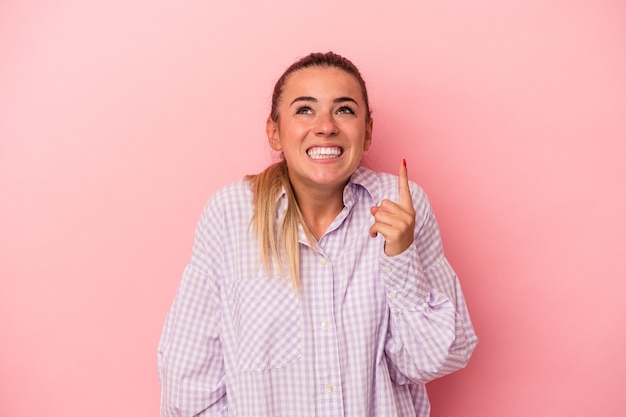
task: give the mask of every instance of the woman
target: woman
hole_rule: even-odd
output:
[[[399,165],[399,176],[374,172],[360,165],[364,151],[370,147],[373,127],[365,84],[357,68],[348,60],[331,52],[311,54],[289,67],[276,84],[266,130],[270,146],[281,154],[282,159],[261,173],[221,188],[209,201],[197,226],[192,256],[167,319],[159,346],[159,367],[162,395],[161,416],[428,416],[430,410],[424,383],[464,367],[477,343],[457,278],[444,256],[436,222],[424,192],[408,180],[405,161]]]

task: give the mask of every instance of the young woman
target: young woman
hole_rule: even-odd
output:
[[[261,173],[221,188],[207,203],[197,227],[191,259],[184,274],[161,337],[158,357],[162,397],[161,416],[429,416],[430,409],[424,383],[464,367],[477,342],[457,277],[444,256],[436,221],[424,192],[407,178],[406,162],[399,163],[399,176],[374,172],[360,165],[364,151],[370,147],[373,127],[366,88],[358,69],[348,60],[332,52],[310,54],[287,69],[276,84],[266,130],[270,146],[281,154],[281,160]]]

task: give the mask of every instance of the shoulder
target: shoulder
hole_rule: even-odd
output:
[[[240,205],[247,202],[251,204],[252,192],[250,182],[244,179],[241,179],[225,185],[217,189],[209,199],[207,203],[209,206],[218,204],[223,207],[234,205]]]
[[[202,218],[215,226],[223,226],[234,221],[239,222],[250,218],[252,214],[252,192],[250,182],[244,179],[241,179],[223,186],[216,190],[209,198],[204,207]]]

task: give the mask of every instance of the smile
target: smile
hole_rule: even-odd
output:
[[[339,147],[313,147],[307,150],[307,154],[310,158],[315,159],[330,159],[339,157],[343,153],[343,149]]]

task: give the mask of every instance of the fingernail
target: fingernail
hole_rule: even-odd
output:
[[[403,164],[405,168],[407,166],[406,161],[406,159],[403,159]]]

